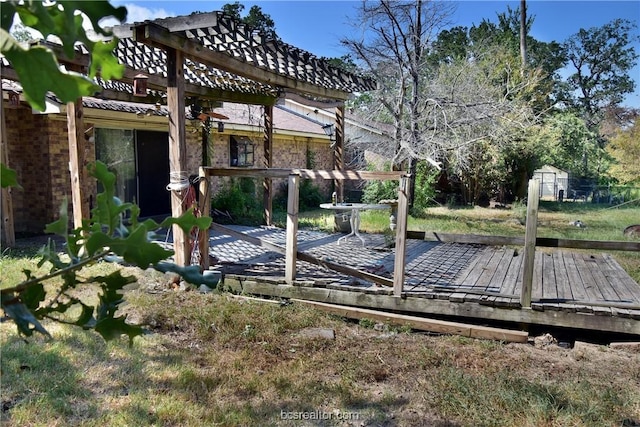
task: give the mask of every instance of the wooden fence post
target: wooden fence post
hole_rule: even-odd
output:
[[[537,222],[539,198],[539,181],[536,179],[529,179],[525,238],[524,250],[523,280],[520,301],[521,307],[531,307],[531,301],[535,255],[535,249],[537,234]]]
[[[296,274],[297,245],[299,190],[300,176],[295,174],[290,174],[288,180],[288,205],[287,212],[286,235],[285,260],[285,279],[287,284],[291,284],[295,280]]]
[[[201,217],[206,217],[210,216],[210,209],[211,205],[209,184],[210,182],[208,177],[203,167],[199,167],[199,202],[201,213]],[[209,229],[199,230],[199,238],[197,244],[199,245],[200,261],[201,269],[204,271],[209,269]]]
[[[398,191],[398,205],[397,214],[395,254],[394,262],[393,289],[394,296],[399,297],[402,295],[405,273],[406,240],[408,209],[408,194],[409,176],[403,176],[400,180],[400,185]]]

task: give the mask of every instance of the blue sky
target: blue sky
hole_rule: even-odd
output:
[[[312,53],[317,56],[338,57],[347,53],[339,44],[340,39],[350,35],[353,29],[350,24],[355,18],[359,1],[336,1],[272,0],[270,1],[240,1],[245,7],[247,13],[252,5],[259,5],[264,13],[269,14],[275,23],[276,31],[283,41]],[[617,18],[629,19],[640,26],[640,2],[636,0],[616,1],[601,1],[577,0],[571,1],[527,0],[528,15],[535,18],[531,34],[535,38],[542,41],[554,41],[562,42],[583,28],[599,27]],[[236,1],[212,1],[114,0],[112,4],[126,6],[129,12],[129,22],[136,22],[163,17],[185,15],[195,12],[208,12],[221,9],[224,4]],[[494,1],[467,0],[453,2],[457,8],[451,19],[453,25],[469,26],[480,23],[485,18],[494,22],[498,13],[506,12],[508,6],[514,9],[520,6],[520,1]],[[640,87],[636,88],[635,92],[626,98],[626,105],[640,108]],[[640,86],[640,65],[632,69],[632,76]],[[636,51],[640,54],[640,43],[635,43]],[[640,29],[636,28],[635,35],[639,34]]]

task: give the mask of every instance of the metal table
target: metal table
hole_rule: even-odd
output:
[[[352,203],[340,203],[336,204],[328,203],[320,204],[320,208],[338,211],[351,211],[350,223],[352,232],[338,239],[337,244],[339,245],[341,241],[347,239],[348,237],[355,236],[359,238],[362,242],[363,248],[365,244],[365,239],[359,234],[360,216],[360,210],[377,210],[390,209],[390,204],[374,204]]]

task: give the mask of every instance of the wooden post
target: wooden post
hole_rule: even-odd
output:
[[[210,216],[210,208],[211,204],[209,184],[209,179],[206,174],[204,168],[200,166],[199,171],[199,197],[201,216],[206,217]],[[199,231],[199,241],[198,241],[201,263],[201,268],[203,271],[209,269],[209,229]]]
[[[406,239],[408,212],[408,199],[409,177],[404,175],[400,180],[398,192],[398,200],[395,251],[393,284],[393,295],[401,298],[403,289],[405,272],[406,243]]]
[[[0,202],[2,206],[2,225],[4,240],[4,244],[8,247],[15,246],[15,234],[11,188],[2,188],[1,194],[2,198]],[[0,142],[1,162],[7,167],[9,167],[9,158],[4,110],[4,105],[2,89],[0,84]]]
[[[185,127],[185,100],[184,96],[185,90],[183,64],[184,60],[183,53],[174,49],[167,48],[167,101],[169,113],[169,153],[170,173],[186,173],[186,150]],[[179,226],[174,224],[172,228],[173,233],[174,261],[178,266],[185,266],[190,262],[189,243],[184,232]],[[180,217],[184,212],[182,200],[182,193],[177,191],[171,191],[172,217]]]
[[[73,210],[73,228],[80,228],[82,225],[82,218],[89,218],[89,210],[87,201],[85,199],[84,185],[86,181],[85,177],[84,152],[85,139],[84,136],[83,111],[82,97],[73,102],[68,102],[67,107],[68,141],[69,141],[69,167],[71,182],[71,190]]]
[[[522,307],[530,307],[532,290],[534,265],[535,259],[535,249],[537,233],[537,221],[539,198],[539,181],[535,179],[530,179],[528,187],[528,196],[524,251],[523,280],[520,301]]]
[[[273,164],[273,106],[265,106],[264,129],[264,149],[263,168],[271,168]],[[273,198],[272,179],[266,176],[263,180],[263,195],[264,217],[264,221],[267,226],[271,226],[273,221],[272,214]]]
[[[295,174],[290,174],[288,180],[288,204],[287,213],[285,259],[285,279],[288,284],[292,284],[296,276],[297,242],[298,220],[299,190],[300,176]]]
[[[336,138],[334,146],[334,169],[340,170],[344,170],[344,155],[343,151],[344,145],[344,105],[336,108],[335,138]],[[334,185],[336,193],[337,193],[338,201],[343,202],[344,200],[344,180],[334,180]]]

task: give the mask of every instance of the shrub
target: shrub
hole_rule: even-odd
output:
[[[256,189],[254,180],[251,178],[241,178],[237,179],[232,179],[212,198],[212,215],[215,216],[215,210],[228,213],[231,217],[224,217],[215,219],[222,222],[241,222],[249,224],[258,224],[262,222],[263,210],[261,198],[256,197]]]

